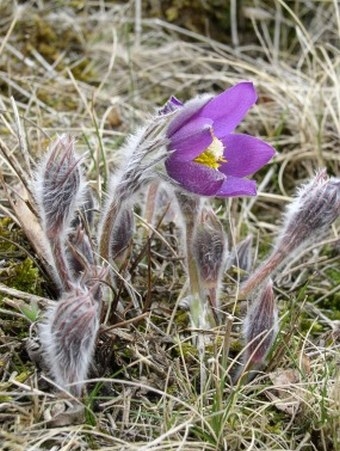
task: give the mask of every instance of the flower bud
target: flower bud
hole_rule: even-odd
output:
[[[288,207],[285,215],[285,219],[275,246],[273,252],[264,262],[245,282],[241,290],[240,295],[245,296],[257,287],[271,274],[276,271],[292,256],[324,234],[335,220],[340,216],[340,178],[328,177],[325,170],[320,170],[310,182],[300,188],[295,199]]]
[[[220,222],[213,211],[205,208],[201,214],[201,222],[196,226],[192,244],[192,253],[196,261],[202,287],[208,289],[211,302],[214,307],[217,307],[217,291],[219,287],[220,281],[224,268],[227,251],[227,239]]]
[[[276,244],[275,249],[280,250],[285,254],[294,251],[302,245],[308,244],[330,227],[333,222],[340,216],[340,178],[328,178],[325,170],[320,170],[310,182],[300,188],[297,196],[293,202],[288,206],[285,217],[285,221]]]
[[[91,191],[88,186],[84,190],[82,202],[79,206],[78,205],[79,209],[78,213],[72,221],[70,226],[74,229],[76,229],[78,225],[86,226],[89,229],[93,227],[94,219],[95,203],[94,198]]]
[[[197,218],[200,213],[202,204],[201,198],[195,195],[189,194],[184,191],[176,190],[175,193],[178,204],[182,215],[186,223],[197,222]]]
[[[112,258],[119,266],[124,263],[124,262],[127,257],[127,255],[134,232],[134,217],[133,212],[131,208],[127,208],[121,212],[113,230],[112,235],[111,252]]]
[[[111,248],[113,233],[116,223],[123,209],[127,208],[127,203],[131,204],[136,193],[144,186],[156,178],[157,170],[157,166],[168,156],[164,146],[168,142],[163,130],[168,119],[164,116],[159,115],[150,120],[148,124],[129,137],[125,144],[121,150],[122,161],[119,168],[111,178],[110,182],[109,195],[103,212],[99,230],[99,252],[102,258],[108,262],[111,258]]]
[[[79,166],[79,157],[75,154],[74,147],[74,139],[66,135],[62,135],[53,142],[47,154],[43,159],[36,173],[35,192],[44,230],[49,238],[53,237],[64,232],[66,227],[68,227],[78,205],[85,186]]]
[[[69,240],[67,250],[67,260],[72,271],[73,271],[74,275],[78,275],[86,270],[95,264],[94,255],[93,249],[88,235],[83,227],[79,224],[75,230],[69,235]]]
[[[278,317],[272,281],[270,279],[263,289],[257,294],[250,307],[244,322],[243,327],[246,345],[245,360],[246,364],[252,367],[262,364],[276,337],[278,330]]]
[[[249,273],[252,267],[253,261],[252,257],[252,253],[253,235],[249,234],[245,239],[238,243],[235,249],[233,250],[227,263],[229,269],[233,265],[237,267],[246,273]],[[242,276],[241,279],[242,281]]]
[[[73,288],[73,290],[65,294],[48,313],[46,321],[40,328],[40,337],[44,351],[44,356],[52,376],[57,384],[63,388],[69,390],[74,396],[80,396],[83,383],[87,376],[89,366],[93,352],[97,333],[99,326],[98,316],[99,303],[93,298],[93,291],[79,286]]]

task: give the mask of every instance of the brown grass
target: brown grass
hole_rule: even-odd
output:
[[[118,296],[127,311],[122,324],[103,332],[99,337],[95,368],[84,399],[72,402],[61,398],[43,372],[28,357],[25,345],[28,337],[35,338],[37,316],[54,294],[43,266],[44,256],[32,249],[33,234],[18,247],[7,234],[1,241],[0,302],[0,440],[4,450],[174,450],[340,450],[339,307],[339,221],[328,235],[291,263],[275,281],[281,316],[279,337],[268,360],[268,369],[249,383],[232,386],[229,376],[242,348],[239,332],[245,306],[236,304],[232,292],[237,271],[226,274],[223,297],[226,324],[210,333],[214,338],[204,361],[205,389],[199,392],[201,367],[196,349],[191,345],[187,316],[178,306],[187,291],[178,218],[172,208],[147,243],[148,226],[140,215],[143,199],[136,206],[137,233],[133,247],[130,290],[123,284]],[[0,120],[1,216],[12,218],[6,227],[17,232],[28,212],[18,211],[10,200],[21,198],[36,160],[57,133],[70,133],[77,137],[77,150],[87,154],[85,169],[98,198],[103,198],[109,171],[115,167],[118,148],[126,136],[172,94],[184,100],[202,92],[218,92],[243,79],[254,81],[260,100],[239,129],[262,138],[274,145],[279,152],[274,161],[257,175],[259,194],[256,199],[220,200],[214,205],[235,244],[251,231],[256,237],[257,263],[263,258],[276,234],[282,211],[296,187],[321,166],[337,177],[340,172],[339,138],[340,134],[340,12],[337,0],[326,2],[246,1],[242,12],[247,34],[233,27],[234,48],[157,18],[136,15],[134,1],[122,5],[106,0],[69,1],[44,1],[19,4],[5,0],[0,6]],[[31,290],[22,288],[12,271],[29,255],[37,272],[25,270]],[[144,301],[152,307],[144,314],[133,309]],[[113,321],[108,312],[107,325]],[[37,280],[43,286],[38,293]]]

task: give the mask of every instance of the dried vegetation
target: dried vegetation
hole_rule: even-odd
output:
[[[137,202],[135,216],[137,228],[129,264],[129,281],[122,279],[110,300],[99,336],[95,361],[85,397],[79,402],[60,399],[35,357],[39,345],[34,341],[36,320],[57,293],[46,272],[46,257],[41,246],[34,207],[29,204],[29,178],[35,162],[57,133],[67,132],[77,137],[77,150],[85,155],[87,175],[98,199],[104,198],[108,172],[116,168],[116,151],[129,132],[172,94],[184,100],[200,92],[220,91],[243,78],[253,80],[259,93],[259,103],[243,124],[243,131],[268,140],[279,152],[274,161],[258,174],[259,197],[228,201],[230,217],[221,200],[214,204],[233,244],[251,233],[255,236],[257,261],[261,261],[275,238],[280,216],[295,187],[322,166],[338,177],[340,173],[340,10],[336,0],[328,2],[244,1],[239,11],[239,21],[226,24],[230,45],[153,17],[147,8],[142,18],[131,1],[122,5],[108,0],[15,2],[5,1],[0,4],[0,162],[1,166],[0,273],[0,438],[2,450],[185,450],[340,450],[340,391],[339,352],[340,320],[339,221],[333,227],[332,232],[295,259],[274,281],[280,309],[280,333],[263,372],[251,381],[233,386],[230,379],[241,348],[239,332],[245,308],[244,302],[235,303],[234,287],[241,273],[235,266],[226,274],[223,298],[225,324],[212,332],[212,345],[207,349],[204,390],[199,376],[202,370],[195,347],[191,343],[187,314],[178,306],[187,289],[178,216],[166,196],[152,229],[142,217],[144,198]],[[112,307],[120,299],[125,309],[118,317]]]

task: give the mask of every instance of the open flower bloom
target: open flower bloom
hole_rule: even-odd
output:
[[[256,195],[256,186],[255,181],[244,178],[258,170],[268,162],[276,152],[272,147],[261,140],[248,135],[231,133],[241,121],[257,99],[255,88],[251,82],[241,82],[212,99],[204,97],[192,100],[181,106],[179,101],[176,105],[177,112],[167,128],[167,135],[169,142],[168,148],[170,154],[165,163],[168,175],[180,186],[188,191],[199,195],[223,197],[236,196],[249,196]]]

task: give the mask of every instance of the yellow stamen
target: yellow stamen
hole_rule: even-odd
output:
[[[228,161],[223,157],[224,147],[222,141],[215,137],[213,137],[212,143],[197,157],[193,160],[196,162],[204,165],[209,167],[213,169],[218,169],[222,163]]]

